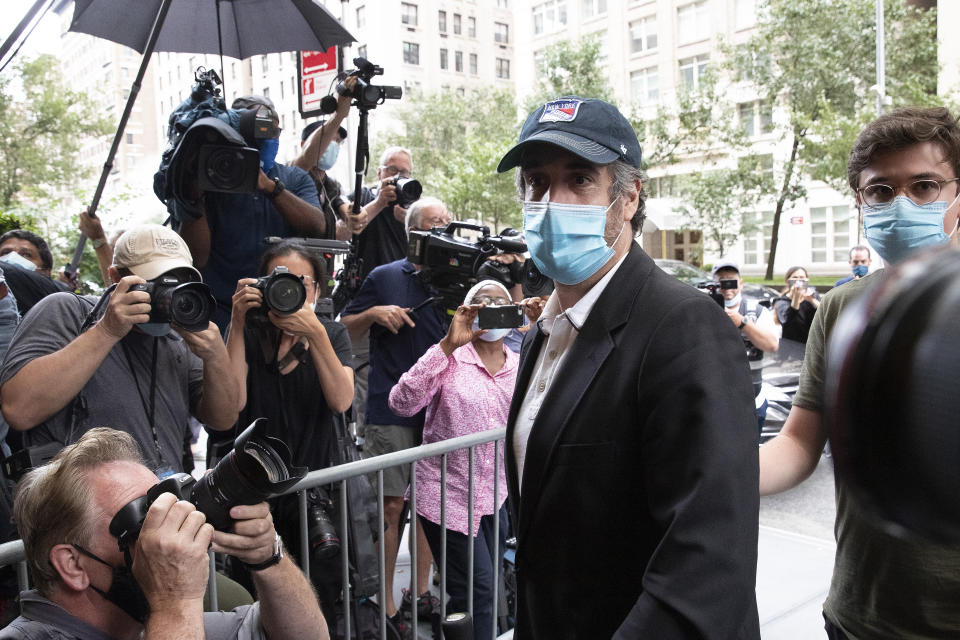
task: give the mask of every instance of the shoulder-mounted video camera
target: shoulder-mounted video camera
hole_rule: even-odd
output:
[[[361,109],[370,110],[390,99],[400,99],[402,95],[402,88],[398,86],[372,85],[371,81],[374,76],[383,74],[383,68],[373,64],[361,56],[353,59],[356,69],[346,72],[346,76],[338,84],[336,88],[338,94],[351,97],[356,101],[356,106]],[[345,85],[345,79],[351,76],[357,77],[357,81],[352,91]]]
[[[736,279],[724,279],[719,281],[706,281],[697,283],[697,288],[705,292],[721,307],[725,307],[724,298],[722,292],[723,290],[736,289],[740,286]]]

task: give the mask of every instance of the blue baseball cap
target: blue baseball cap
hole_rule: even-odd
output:
[[[517,144],[506,153],[497,167],[497,171],[502,173],[520,164],[524,150],[529,144],[539,142],[552,144],[592,163],[607,164],[619,159],[636,168],[640,168],[642,153],[636,133],[628,121],[615,106],[599,99],[584,98],[569,96],[548,102],[535,110],[528,116],[521,130]]]

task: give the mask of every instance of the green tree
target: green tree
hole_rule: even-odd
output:
[[[546,101],[568,95],[595,98],[612,101],[609,82],[600,63],[601,41],[596,35],[588,35],[577,41],[563,40],[549,45],[543,49],[536,62],[536,75],[538,79],[533,94],[525,101],[527,113]]]
[[[376,147],[378,156],[387,145],[401,145],[411,150],[414,161],[414,173],[423,185],[425,194],[443,199],[456,219],[476,218],[496,229],[506,226],[520,226],[520,213],[512,173],[498,174],[495,169],[501,157],[515,142],[518,129],[516,104],[512,93],[504,90],[483,89],[462,96],[450,91],[413,95],[400,111],[399,118],[406,131],[401,135],[382,135]]]
[[[62,190],[73,186],[88,173],[75,158],[84,137],[106,135],[110,129],[110,122],[95,113],[93,105],[86,95],[66,89],[66,84],[59,72],[56,57],[43,55],[34,59],[26,59],[16,63],[13,74],[0,77],[0,211],[5,211],[24,199],[39,201],[52,198]]]
[[[764,4],[753,36],[744,46],[729,50],[729,66],[736,78],[756,85],[761,98],[777,106],[786,117],[776,127],[781,140],[791,151],[780,169],[769,254],[765,278],[772,279],[782,212],[805,194],[803,184],[810,179],[821,179],[840,189],[845,182],[846,156],[859,129],[875,115],[875,0],[767,0]],[[930,104],[936,101],[937,66],[935,13],[908,6],[904,0],[885,0],[885,30],[887,41],[887,92],[895,105]]]

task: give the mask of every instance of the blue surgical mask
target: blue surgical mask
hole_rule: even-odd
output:
[[[738,307],[741,303],[742,299],[742,295],[738,292],[734,298],[730,299],[724,299],[724,306],[727,308],[733,308]]]
[[[615,253],[613,248],[606,243],[604,235],[608,209],[615,203],[605,206],[525,201],[523,205],[525,239],[532,259],[542,273],[561,284],[574,285],[583,282],[599,271]],[[613,244],[619,239],[619,234]]]
[[[264,172],[268,172],[273,168],[279,148],[279,138],[269,138],[261,141],[259,149],[260,165]]]
[[[511,332],[509,328],[499,328],[497,329],[488,329],[486,333],[479,336],[480,339],[489,342],[494,342],[502,339]],[[473,324],[473,331],[480,331],[479,322],[479,318],[475,318]]]
[[[318,168],[324,171],[331,169],[335,165],[340,149],[340,145],[335,142],[331,142],[327,147],[323,154],[319,157],[317,165]]]
[[[12,251],[0,257],[0,261],[4,261],[30,271],[34,271],[37,269],[37,265],[31,261],[25,258],[15,251]]]
[[[857,265],[852,268],[852,271],[855,276],[861,278],[866,276],[868,272],[869,268],[867,265],[861,265]]]
[[[949,239],[943,228],[945,213],[948,207],[946,201],[937,201],[919,206],[907,197],[902,195],[897,197],[889,205],[881,209],[864,206],[864,235],[870,244],[887,263],[895,264],[903,260],[919,249],[945,244]]]

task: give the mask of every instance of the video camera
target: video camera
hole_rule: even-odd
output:
[[[373,77],[384,73],[383,68],[373,64],[361,56],[353,59],[356,69],[346,72],[346,76],[338,84],[336,88],[337,93],[354,99],[358,108],[366,110],[374,109],[388,99],[402,99],[402,88],[398,86],[384,86],[370,84]],[[352,91],[345,85],[345,79],[355,75],[357,81]]]
[[[293,466],[289,447],[279,438],[266,435],[266,419],[259,418],[246,428],[236,439],[233,450],[220,460],[213,471],[196,481],[190,474],[180,473],[165,478],[152,487],[147,494],[128,502],[111,520],[108,531],[118,539],[121,550],[127,550],[138,537],[149,507],[161,493],[171,492],[179,499],[190,501],[218,531],[228,531],[233,522],[228,512],[233,506],[256,504],[285,491],[301,480],[307,474],[308,468]]]
[[[706,292],[721,308],[725,307],[722,290],[738,289],[739,284],[736,279],[724,279],[719,281],[705,281],[697,283],[697,288]]]
[[[498,235],[491,235],[488,227],[464,222],[453,222],[444,227],[437,227],[427,231],[410,229],[407,258],[413,263],[424,267],[419,273],[422,281],[428,290],[440,297],[446,313],[451,316],[462,303],[467,292],[473,284],[485,278],[497,279],[509,288],[518,282],[525,287],[526,296],[530,284],[543,286],[543,281],[551,282],[536,271],[532,261],[528,261],[519,269],[487,262],[488,258],[500,252],[523,253],[528,249],[522,240]],[[461,229],[480,233],[480,239],[474,242],[455,234]],[[529,295],[543,295],[535,292]]]

